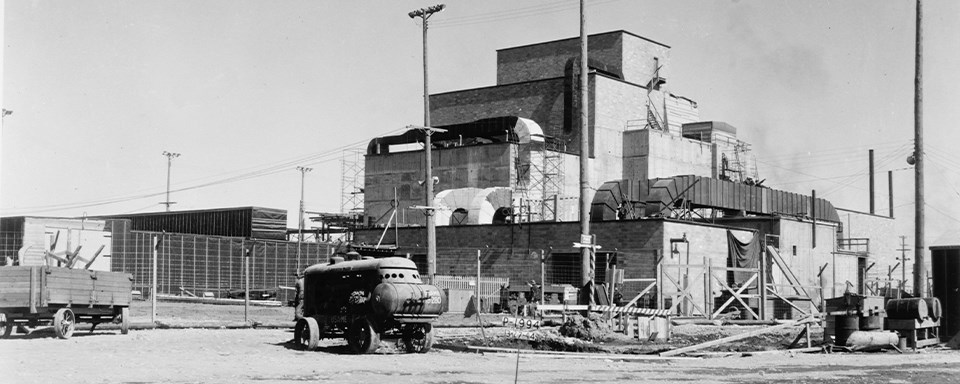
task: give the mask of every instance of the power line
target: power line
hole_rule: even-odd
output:
[[[431,24],[434,28],[446,28],[479,24],[491,22],[496,22],[547,14],[577,9],[579,5],[575,3],[560,2],[547,5],[538,5],[512,9],[504,11],[483,13],[469,16],[456,17],[448,18],[444,20],[435,22]],[[590,5],[593,6],[615,2],[620,0],[608,0],[604,1],[592,1]]]
[[[211,180],[211,181],[179,188],[170,189],[170,192],[181,192],[241,181],[270,175],[290,170],[289,167],[294,164],[301,163],[305,165],[316,165],[338,159],[334,157],[329,157],[337,154],[344,149],[356,147],[369,141],[365,139],[347,144],[324,152],[308,155],[262,166],[256,169],[252,167],[244,168],[255,170],[233,176],[216,178],[212,177],[195,179],[192,181]],[[39,213],[109,205],[165,195],[164,191],[133,195],[123,195],[101,199],[78,202],[35,206],[12,209],[3,209],[9,214],[16,215],[26,213]],[[383,133],[377,136],[394,134],[406,130],[406,128],[400,128]]]

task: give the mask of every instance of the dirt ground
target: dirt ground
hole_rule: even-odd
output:
[[[426,354],[399,354],[391,340],[386,340],[375,355],[352,355],[342,340],[323,340],[319,351],[306,352],[289,342],[293,333],[287,328],[231,329],[169,329],[133,330],[126,336],[108,328],[91,333],[79,330],[69,341],[52,338],[52,331],[40,329],[29,335],[18,335],[0,342],[0,383],[226,383],[248,382],[279,383],[320,381],[335,383],[467,383],[546,382],[553,383],[616,382],[645,383],[680,382],[719,383],[812,382],[835,383],[960,383],[960,351],[935,348],[902,354],[894,352],[775,355],[740,357],[657,359],[648,353],[707,340],[755,328],[682,325],[674,328],[675,340],[669,344],[643,343],[617,336],[593,345],[595,350],[618,353],[553,355],[467,352],[465,346],[482,344],[484,340],[496,346],[531,348],[527,342],[515,340],[516,329],[501,327],[486,328],[483,337],[473,320],[448,314],[438,326],[435,348]],[[209,328],[219,322],[242,321],[243,307],[175,304],[162,304],[159,319],[171,326],[198,324]],[[796,332],[784,332],[713,349],[713,351],[773,349],[792,340]],[[290,313],[289,308],[257,309],[253,322],[285,324]],[[135,323],[150,319],[140,303],[133,310]],[[496,315],[486,318],[494,323]]]

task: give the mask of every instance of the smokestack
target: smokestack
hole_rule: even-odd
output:
[[[875,186],[874,163],[874,150],[870,148],[869,153],[869,214],[875,214]]]

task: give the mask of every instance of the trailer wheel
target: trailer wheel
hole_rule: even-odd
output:
[[[432,324],[409,324],[404,326],[402,333],[402,340],[407,352],[412,353],[426,353],[432,348],[434,331],[433,333]]]
[[[9,338],[12,333],[15,326],[12,322],[4,322],[1,327],[2,327],[2,334],[0,334],[0,338],[4,339]]]
[[[129,330],[129,307],[123,307],[120,312],[121,328],[120,332],[124,335],[128,334]]]
[[[70,338],[74,331],[75,325],[75,317],[72,311],[67,308],[61,308],[55,313],[54,320],[54,330],[58,338],[65,339]]]
[[[361,354],[366,354],[375,352],[379,346],[380,342],[380,335],[373,323],[367,317],[362,317],[355,320],[350,326],[347,331],[347,341],[354,353]]]
[[[301,347],[307,350],[315,350],[319,344],[319,327],[316,319],[309,317],[299,319],[294,329],[295,338]]]

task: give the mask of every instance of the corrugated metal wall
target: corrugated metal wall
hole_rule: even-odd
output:
[[[137,231],[149,231],[235,237],[246,237],[262,239],[286,240],[286,223],[287,215],[285,210],[256,207],[234,208],[176,212],[165,212],[129,215],[106,216],[105,218],[120,219],[127,219],[131,221],[132,225],[131,229]]]
[[[665,203],[670,202],[668,197],[682,193],[694,207],[710,207],[733,210],[742,210],[748,213],[810,216],[810,196],[705,177],[688,175],[661,179],[653,179],[648,182],[651,187],[660,180],[659,188],[650,188],[648,197],[641,197],[646,201],[656,200]],[[838,213],[831,203],[825,199],[817,198],[814,206],[817,219],[840,222]],[[641,187],[641,192],[648,189]]]

